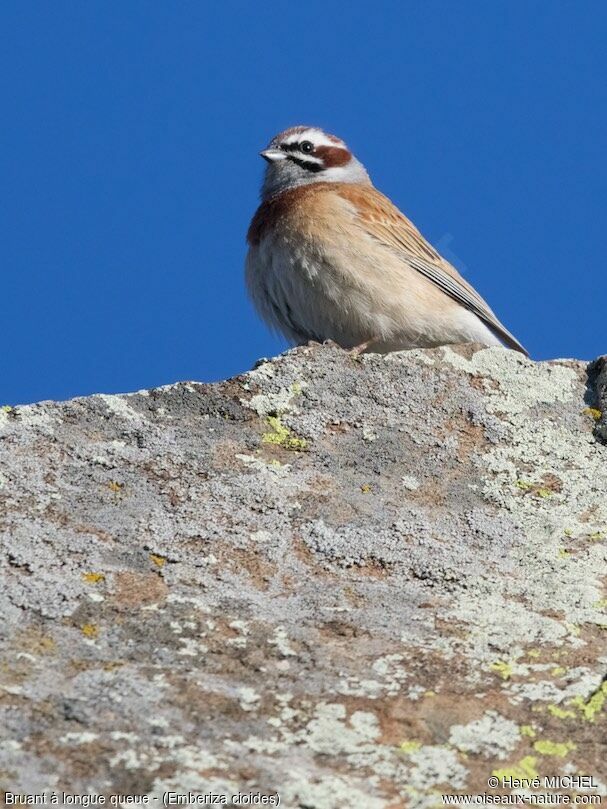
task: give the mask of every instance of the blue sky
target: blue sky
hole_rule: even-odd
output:
[[[215,380],[249,369],[258,357],[275,354],[286,345],[268,333],[248,304],[242,278],[246,227],[255,208],[263,164],[257,153],[276,132],[293,123],[316,123],[342,136],[366,165],[374,181],[466,275],[535,358],[574,357],[589,359],[607,351],[605,280],[607,69],[605,4],[516,0],[413,1],[366,4],[307,1],[303,3],[100,1],[40,3],[7,0],[0,6],[0,176],[1,180],[0,259],[2,269],[0,403],[19,403],[99,392],[129,391],[184,379]]]

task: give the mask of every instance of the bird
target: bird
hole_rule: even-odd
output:
[[[508,331],[481,296],[422,235],[412,222],[373,185],[367,171],[342,139],[314,126],[293,126],[276,135],[260,154],[267,164],[262,186],[260,204],[252,219],[247,234],[248,250],[245,262],[245,282],[254,306],[263,320],[293,344],[332,343],[355,352],[387,353],[393,351],[472,342],[512,349],[529,356],[522,344]]]

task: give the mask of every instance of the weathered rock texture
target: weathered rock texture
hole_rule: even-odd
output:
[[[486,779],[494,772],[516,776],[594,774],[597,795],[606,790],[607,604],[605,589],[607,526],[606,370],[604,361],[534,363],[513,352],[475,347],[438,349],[356,359],[336,348],[298,349],[260,365],[250,373],[216,385],[185,383],[124,396],[100,396],[0,411],[0,504],[1,558],[0,781],[11,792],[120,793],[161,797],[166,790],[280,794],[282,807],[390,809],[441,805],[440,794],[489,792]]]

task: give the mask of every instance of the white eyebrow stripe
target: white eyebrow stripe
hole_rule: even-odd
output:
[[[291,157],[306,162],[313,162],[317,164],[324,164],[324,161],[320,158],[307,153],[292,152],[286,157]]]

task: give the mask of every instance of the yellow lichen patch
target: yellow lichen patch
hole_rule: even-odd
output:
[[[161,568],[165,565],[166,561],[167,561],[165,557],[158,555],[154,554],[150,554],[149,558],[157,567]]]
[[[551,670],[551,675],[555,677],[559,677],[567,673],[567,668],[563,666],[557,666]]]
[[[541,498],[548,498],[555,494],[553,490],[544,486],[522,479],[520,479],[515,482],[516,487],[526,493],[528,493]]]
[[[605,534],[599,531],[594,533],[590,535],[590,539],[593,541],[599,541],[605,538]]]
[[[112,480],[108,483],[108,487],[112,492],[116,493],[119,493],[124,488],[124,484],[113,480]]]
[[[565,549],[561,548],[558,553],[558,557],[561,558],[566,558],[570,556],[570,552]]]
[[[49,654],[54,652],[56,648],[56,644],[53,638],[49,636],[41,636],[38,643],[38,648],[41,654]]]
[[[494,770],[491,774],[500,779],[508,778],[529,779],[540,777],[536,768],[537,760],[534,756],[526,756],[517,763],[510,767]]]
[[[106,663],[102,667],[104,671],[110,672],[122,667],[126,664],[120,661],[111,661]]]
[[[571,704],[579,710],[586,721],[593,722],[604,707],[607,696],[607,681],[602,683],[598,690],[586,701],[580,695],[571,701]]]
[[[566,537],[571,538],[573,535],[573,530],[569,528],[565,528],[563,532]]]
[[[399,746],[399,750],[404,753],[411,753],[416,751],[421,748],[421,743],[417,741],[403,741]]]
[[[511,664],[507,662],[502,660],[498,660],[491,664],[490,668],[497,673],[504,680],[508,680],[512,676],[513,672],[513,668]]]
[[[553,716],[557,718],[563,719],[570,718],[575,718],[576,715],[574,711],[561,708],[561,707],[555,704],[549,704],[547,708],[548,712]]]
[[[298,437],[292,433],[290,429],[283,425],[279,417],[273,416],[267,417],[267,422],[272,431],[262,434],[262,442],[277,445],[289,450],[296,451],[304,451],[307,447],[307,443],[306,439]]]
[[[582,410],[582,414],[590,416],[593,420],[598,421],[602,418],[602,412],[596,408],[588,407]]]
[[[545,739],[535,741],[533,746],[536,751],[542,755],[547,756],[554,756],[563,758],[570,752],[576,749],[576,745],[572,741],[562,742],[555,742]]]
[[[567,622],[566,621],[564,625],[569,632],[572,636],[576,637],[580,635],[580,629],[578,625],[574,623]]]
[[[92,584],[96,584],[105,580],[105,576],[103,573],[87,572],[82,574],[82,579],[87,583]]]
[[[32,628],[28,628],[18,636],[19,640],[19,645],[22,650],[37,655],[47,655],[55,652],[56,648],[56,644],[54,640],[51,636],[42,634]]]
[[[98,637],[98,628],[96,625],[89,623],[82,625],[81,629],[82,633],[88,638],[92,639]]]
[[[540,652],[538,649],[532,648],[534,649],[530,649],[527,653],[527,656],[536,659],[540,657]]]
[[[364,484],[360,487],[362,493],[368,493],[372,492],[372,486],[369,484]]]
[[[532,738],[536,736],[536,732],[533,727],[534,726],[528,725],[522,725],[519,729],[521,736]]]
[[[522,480],[524,479],[520,479],[515,482],[515,486],[520,489],[525,491],[533,488],[534,484],[528,481]]]

